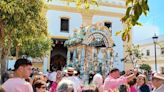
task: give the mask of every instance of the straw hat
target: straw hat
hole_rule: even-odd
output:
[[[155,73],[153,77],[156,78],[163,80],[164,80],[164,74],[156,73]]]
[[[146,75],[142,74],[139,74],[138,77],[142,77],[146,79]]]

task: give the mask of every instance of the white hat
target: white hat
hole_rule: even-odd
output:
[[[146,75],[142,74],[139,74],[138,77],[141,77],[146,78]]]
[[[64,72],[66,72],[68,74],[76,74],[78,72],[76,71],[75,70],[73,67],[68,67],[66,71],[65,69]]]
[[[155,73],[153,77],[156,78],[163,80],[164,80],[164,74],[156,73]]]

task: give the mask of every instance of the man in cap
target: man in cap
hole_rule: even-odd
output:
[[[30,75],[32,72],[32,64],[29,60],[25,59],[19,59],[15,62],[14,69],[14,78],[8,79],[2,86],[2,87],[5,91],[6,92],[33,92],[33,90],[31,84],[25,81],[25,79],[27,79]]]
[[[153,92],[164,92],[164,74],[157,73],[156,72],[152,78],[152,83],[154,87],[154,88]]]

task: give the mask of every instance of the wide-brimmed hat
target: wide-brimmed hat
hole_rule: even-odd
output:
[[[164,74],[156,73],[154,73],[153,78],[158,78],[156,79],[164,80]]]
[[[146,79],[146,75],[142,74],[139,74],[138,77],[142,77]]]
[[[77,72],[73,67],[69,67],[65,70],[63,71],[66,72],[68,74],[76,74]]]

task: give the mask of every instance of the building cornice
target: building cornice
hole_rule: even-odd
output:
[[[64,11],[67,12],[80,13],[85,13],[83,12],[89,13],[95,15],[104,16],[108,16],[121,18],[125,15],[121,13],[116,13],[107,11],[95,10],[92,9],[88,10],[83,9],[79,9],[75,7],[64,6],[54,5],[49,4],[48,6],[48,10]]]
[[[111,3],[102,2],[98,2],[100,6],[104,6],[117,8],[122,8],[126,9],[126,6],[122,5],[115,4]]]
[[[123,4],[120,2],[126,2],[126,0],[120,0],[114,1],[115,0],[112,1],[108,2],[110,1],[103,2],[105,1],[97,1],[98,5],[100,6],[104,6],[116,8],[122,8],[126,9],[125,3]],[[73,3],[73,1],[69,0],[70,1],[66,0],[60,0],[60,2],[64,2],[62,3],[67,2]]]
[[[66,36],[57,35],[55,36],[50,36],[51,38],[58,39],[63,39],[67,40],[69,38]]]
[[[150,46],[154,45],[153,41],[152,43],[148,43],[140,44],[135,44],[138,45],[141,47]],[[164,43],[164,41],[160,41],[156,43],[160,44],[162,47]]]

